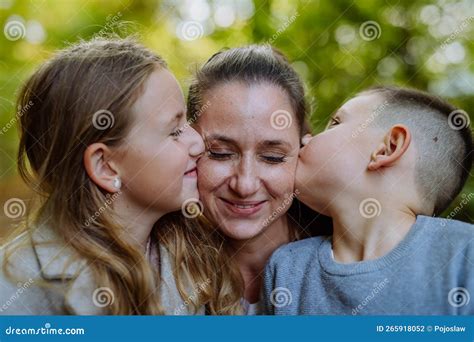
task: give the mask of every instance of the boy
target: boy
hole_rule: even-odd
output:
[[[301,149],[296,177],[296,188],[300,191],[299,199],[318,212],[333,217],[333,236],[306,239],[283,246],[273,254],[265,270],[263,300],[267,314],[408,315],[474,315],[474,300],[469,299],[474,293],[474,226],[463,222],[431,217],[445,210],[462,189],[472,167],[472,141],[467,114],[433,96],[413,90],[388,87],[379,87],[361,93],[344,104],[331,119],[326,131],[314,137]]]

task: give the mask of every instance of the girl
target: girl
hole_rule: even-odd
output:
[[[0,311],[6,314],[182,314],[199,312],[210,296],[209,284],[211,251],[206,249],[205,233],[188,230],[179,215],[169,215],[155,225],[158,220],[167,214],[180,209],[183,203],[194,203],[198,197],[196,164],[204,149],[201,137],[191,128],[186,126],[185,103],[177,82],[162,58],[130,39],[100,39],[75,45],[59,53],[35,72],[22,88],[18,101],[20,108],[25,108],[20,119],[20,140],[17,165],[21,176],[39,195],[38,208],[20,235],[0,250],[0,261],[3,266],[0,276]],[[17,285],[18,281],[24,282],[19,295]],[[190,297],[182,301],[182,296],[191,293]]]

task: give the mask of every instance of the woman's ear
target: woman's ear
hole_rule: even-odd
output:
[[[84,166],[88,175],[96,185],[110,193],[115,193],[120,191],[121,181],[118,171],[113,162],[108,159],[112,153],[110,149],[104,143],[93,143],[87,147],[84,153]]]
[[[409,147],[411,140],[411,133],[406,125],[398,124],[392,127],[385,137],[384,140],[371,155],[371,159],[368,165],[368,170],[373,171],[385,167],[389,167],[398,161],[403,155]]]

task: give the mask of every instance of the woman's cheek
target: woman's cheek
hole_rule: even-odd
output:
[[[218,161],[212,160],[207,157],[203,157],[198,163],[198,186],[199,190],[203,192],[210,191],[222,184],[223,181],[229,176],[231,167],[228,162],[222,161]]]
[[[278,197],[293,192],[294,188],[295,179],[296,161],[288,164],[279,166],[273,166],[272,168],[265,170],[263,179],[273,196]]]

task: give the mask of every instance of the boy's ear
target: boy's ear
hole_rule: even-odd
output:
[[[368,165],[368,170],[373,171],[385,167],[389,167],[398,161],[409,147],[411,140],[411,133],[406,125],[398,124],[392,127],[385,137],[384,140],[371,155],[371,159]]]
[[[103,143],[93,143],[86,148],[83,160],[85,169],[88,175],[96,185],[110,193],[117,193],[120,189],[120,178],[116,167],[113,162],[108,159],[113,152]]]

